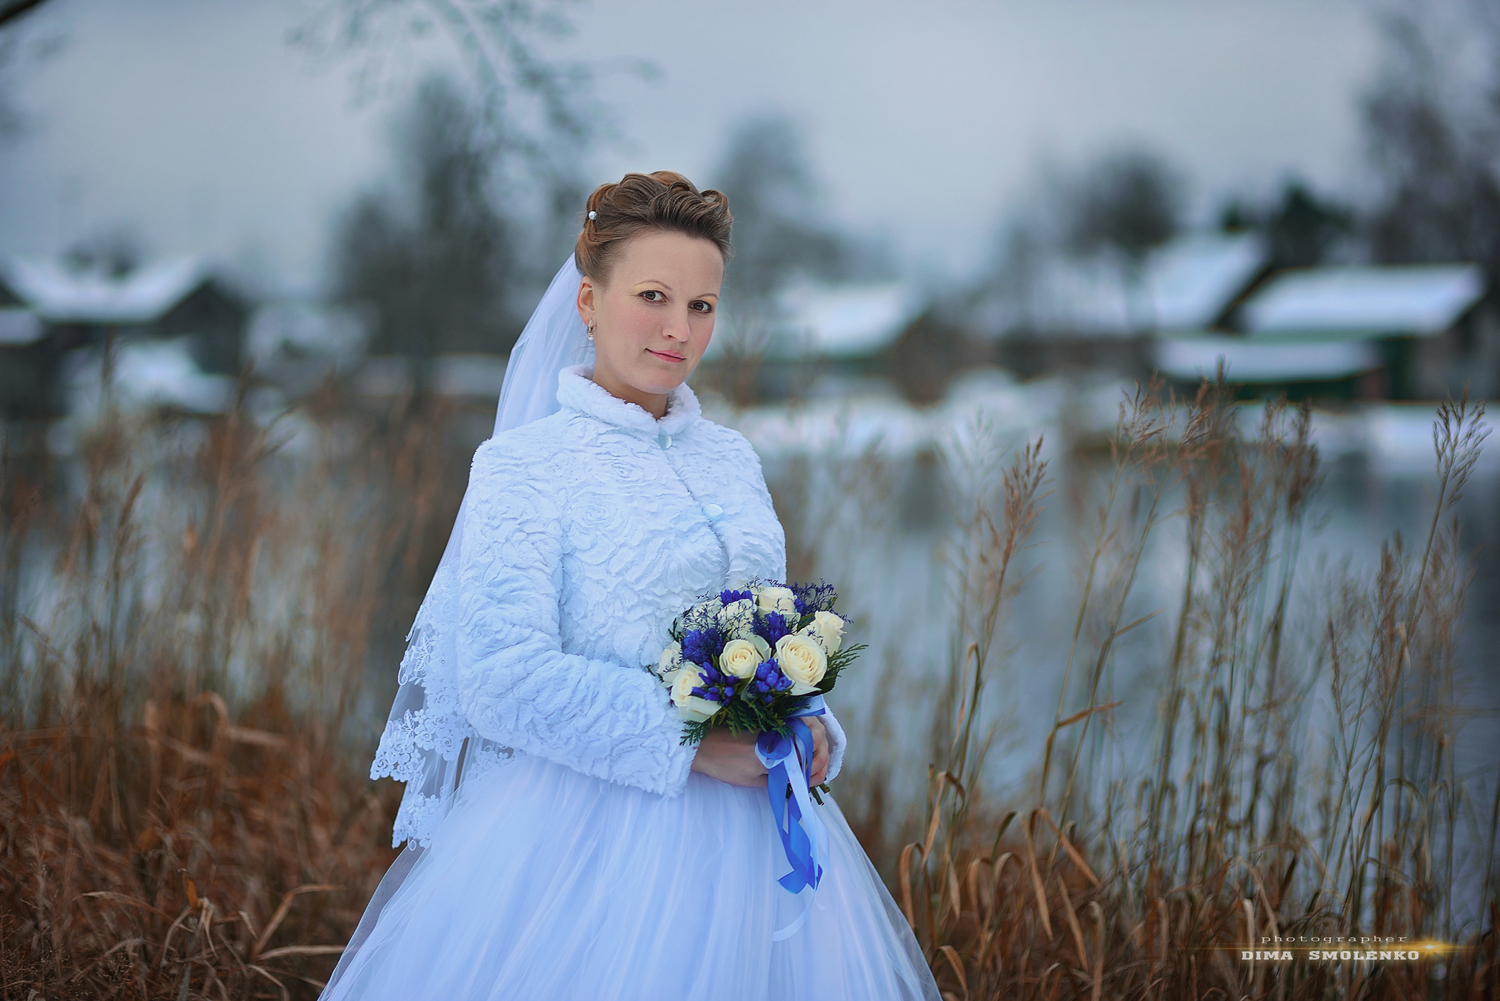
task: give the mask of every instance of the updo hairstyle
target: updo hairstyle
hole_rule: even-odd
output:
[[[726,262],[732,254],[730,235],[732,219],[726,196],[713,188],[700,192],[686,177],[671,171],[657,171],[649,174],[627,173],[620,182],[600,185],[589,197],[580,234],[575,247],[575,260],[580,272],[605,284],[617,256],[628,241],[646,230],[660,230],[676,232],[713,242]]]

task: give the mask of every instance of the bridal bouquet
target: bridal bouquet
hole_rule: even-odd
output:
[[[664,650],[655,673],[671,688],[671,700],[685,721],[683,743],[699,743],[711,728],[726,726],[733,732],[769,732],[786,736],[792,733],[791,721],[803,715],[816,698],[832,689],[841,671],[865,645],[843,646],[845,619],[833,610],[838,595],[832,584],[786,585],[774,582],[720,592],[697,602],[674,621],[670,631],[672,642]]]
[[[828,835],[811,802],[819,794],[810,788],[814,743],[807,719],[826,712],[822,695],[833,688],[839,674],[864,646],[843,646],[844,618],[832,610],[838,596],[832,585],[786,585],[773,582],[726,590],[698,601],[671,624],[671,642],[662,653],[656,673],[671,689],[671,700],[684,720],[682,743],[699,743],[712,728],[726,726],[733,732],[759,732],[755,751],[767,770],[767,790],[773,816],[791,871],[777,881],[793,895],[818,888],[829,856]],[[798,919],[771,936],[782,941],[802,927],[811,906],[810,893]]]

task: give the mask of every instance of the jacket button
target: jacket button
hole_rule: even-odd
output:
[[[704,506],[703,510],[708,519],[716,520],[723,515],[723,508],[716,504],[708,504]]]
[[[658,436],[658,441],[661,448],[665,449],[670,447],[672,443],[671,436],[665,432],[660,432]]]

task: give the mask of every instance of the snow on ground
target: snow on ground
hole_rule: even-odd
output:
[[[115,351],[110,385],[118,407],[127,412],[162,407],[192,413],[206,414],[224,412],[233,400],[235,380],[229,376],[203,374],[192,357],[189,338],[165,341],[138,341],[121,344]],[[67,380],[70,414],[87,422],[97,419],[103,407],[103,354],[95,349],[81,349],[70,354],[67,360]]]
[[[743,432],[767,461],[800,454],[857,456],[869,449],[887,459],[908,459],[923,451],[948,452],[967,441],[980,421],[988,423],[992,439],[1016,447],[1043,434],[1051,445],[1066,438],[1103,440],[1114,428],[1120,409],[1134,389],[1134,383],[1106,378],[1083,380],[1058,377],[1016,382],[1001,372],[979,370],[955,382],[947,398],[935,407],[917,408],[897,398],[872,394],[761,406],[735,412],[706,401],[710,416]],[[1434,459],[1433,426],[1437,404],[1381,402],[1314,410],[1310,436],[1325,458],[1363,457],[1390,473],[1421,475],[1431,473]],[[1264,404],[1248,401],[1240,405],[1240,424],[1248,436],[1257,433]],[[1481,466],[1500,469],[1500,441],[1481,452]]]

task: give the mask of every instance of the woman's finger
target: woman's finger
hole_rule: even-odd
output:
[[[815,747],[811,771],[811,780],[814,785],[819,784],[824,780],[829,762],[829,752],[825,741]]]

